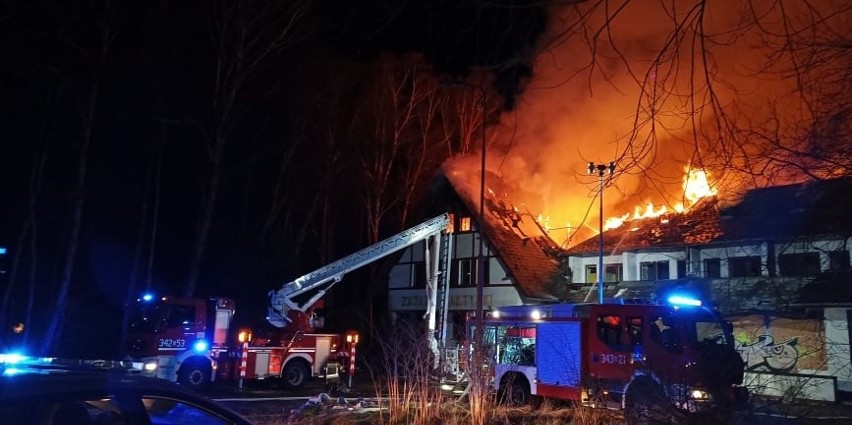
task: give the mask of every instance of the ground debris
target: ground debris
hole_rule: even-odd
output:
[[[327,393],[323,392],[315,396],[309,398],[301,407],[290,410],[290,419],[291,421],[308,416],[315,416],[328,413],[352,412],[361,413],[379,411],[378,403],[363,398],[347,399],[342,396],[334,398]]]

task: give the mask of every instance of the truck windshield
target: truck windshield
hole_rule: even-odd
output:
[[[155,330],[157,326],[160,322],[161,314],[159,305],[149,305],[145,306],[137,305],[132,307],[131,308],[128,318],[128,330],[132,332],[149,332]]]
[[[730,332],[730,328],[725,326],[725,322],[715,315],[705,311],[694,311],[690,318],[691,325],[686,326],[686,336],[689,343],[692,344],[700,343],[707,344],[730,345],[734,342]]]

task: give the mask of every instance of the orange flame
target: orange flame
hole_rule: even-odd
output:
[[[692,168],[688,164],[685,168],[685,174],[682,185],[683,189],[683,196],[689,204],[685,206],[681,203],[676,204],[670,211],[674,213],[682,213],[701,199],[707,197],[715,196],[718,192],[709,184],[708,175],[704,170]],[[646,204],[634,207],[634,214],[626,213],[620,216],[611,217],[605,220],[604,230],[608,230],[620,227],[624,223],[636,220],[659,217],[669,212],[669,208],[665,205],[656,207],[651,201]]]

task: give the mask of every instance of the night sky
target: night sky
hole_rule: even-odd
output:
[[[530,76],[533,47],[545,28],[547,12],[541,7],[521,2],[436,1],[422,2],[372,1],[347,2],[163,1],[6,2],[0,15],[0,50],[4,64],[0,74],[0,197],[0,246],[8,246],[7,273],[0,279],[10,306],[4,321],[23,320],[32,295],[34,317],[28,322],[35,335],[47,325],[71,245],[77,246],[69,293],[66,332],[91,333],[92,324],[117,311],[129,295],[148,287],[160,293],[184,292],[202,211],[213,211],[195,294],[222,295],[236,297],[243,322],[263,320],[266,291],[328,262],[368,245],[370,239],[364,202],[369,180],[359,167],[383,146],[372,146],[379,107],[373,100],[381,82],[380,65],[402,63],[414,53],[435,70],[434,79],[464,79],[471,69],[487,69],[494,83],[486,89],[509,110]],[[388,193],[418,184],[406,221],[410,225],[432,214],[418,210],[428,193],[428,179],[449,153],[436,149],[415,182],[395,177]],[[390,203],[379,223],[380,238],[398,232],[402,224],[400,204]],[[73,245],[74,209],[82,193],[82,218],[78,242]],[[213,172],[219,177],[214,206],[204,202]],[[348,282],[349,290],[366,300],[363,284]],[[77,188],[82,151],[86,166],[81,193]],[[114,331],[102,328],[100,338]]]

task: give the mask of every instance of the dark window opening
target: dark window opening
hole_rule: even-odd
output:
[[[732,257],[728,259],[729,275],[732,277],[749,277],[760,276],[762,268],[761,258],[758,256],[748,256],[744,257]]]
[[[721,263],[720,259],[716,258],[712,258],[710,259],[705,259],[704,262],[705,277],[710,278],[721,278]]]
[[[427,278],[426,273],[425,262],[419,262],[413,263],[411,269],[413,274],[412,279],[414,287],[421,288],[425,288],[427,284]]]
[[[778,260],[780,276],[810,276],[819,274],[821,270],[820,265],[820,258],[819,253],[815,252],[809,253],[780,254]]]
[[[604,281],[607,282],[621,282],[623,274],[622,271],[622,264],[605,264],[604,267],[605,272]]]
[[[640,262],[640,280],[646,281],[661,280],[665,280],[669,279],[669,261],[657,261],[653,262]]]

